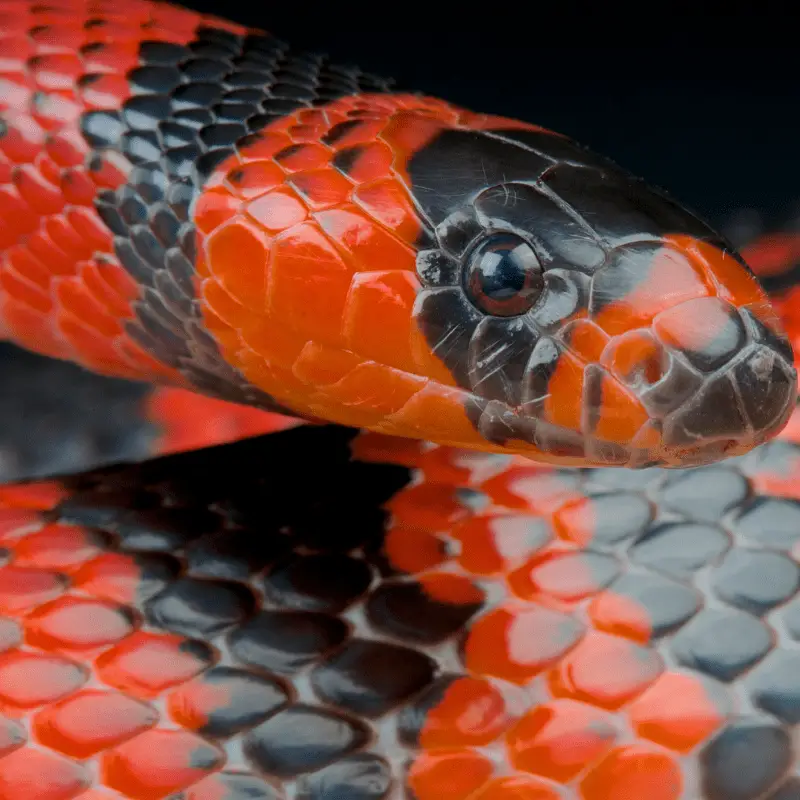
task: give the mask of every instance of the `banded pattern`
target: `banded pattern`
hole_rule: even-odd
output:
[[[399,435],[567,464],[628,465],[704,463],[748,450],[783,427],[797,394],[790,349],[757,281],[726,241],[671,199],[576,143],[532,124],[466,111],[441,100],[389,91],[391,83],[295,50],[264,33],[149,0],[56,0],[46,5],[4,1],[0,5],[0,205],[6,223],[0,236],[0,327],[4,336],[40,352],[125,378],[152,379],[266,409]]]
[[[355,440],[342,429],[311,426],[217,448],[49,482],[0,489],[0,544],[6,554],[0,582],[0,797],[66,798],[355,798],[599,800],[649,796],[658,800],[785,800],[799,796],[793,729],[799,717],[800,572],[795,557],[800,529],[800,444],[778,440],[739,460],[687,472],[550,469],[495,456],[364,435]]]

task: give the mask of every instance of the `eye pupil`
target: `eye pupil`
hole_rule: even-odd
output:
[[[480,267],[483,292],[491,298],[497,300],[503,300],[514,296],[524,288],[526,277],[525,266],[523,261],[514,249],[505,248],[493,250],[482,255]]]
[[[473,303],[485,313],[496,316],[515,316],[526,312],[536,302],[544,286],[541,266],[531,246],[519,237],[512,234],[496,234],[479,243],[468,256],[465,273],[465,288]]]

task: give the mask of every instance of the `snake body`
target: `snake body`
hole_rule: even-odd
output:
[[[147,0],[0,0],[0,334],[21,346],[118,378],[145,380],[313,423],[263,437],[131,465],[0,487],[0,800],[161,800],[437,798],[447,800],[787,800],[800,797],[793,726],[800,720],[797,446],[786,428],[797,395],[788,286],[777,281],[774,306],[739,253],[674,200],[564,137],[531,124],[461,109],[434,98],[393,91],[390,82],[289,47],[263,32]]]

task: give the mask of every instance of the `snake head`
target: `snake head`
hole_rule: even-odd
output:
[[[526,455],[552,463],[633,466],[702,464],[747,451],[782,429],[795,403],[797,384],[791,348],[762,289],[739,254],[706,224],[661,192],[564,137],[531,125],[456,109],[435,99],[393,95],[344,98],[321,110],[304,110],[281,121],[216,175],[211,190],[236,193],[235,181],[253,164],[278,164],[282,184],[245,204],[249,223],[258,233],[269,268],[250,283],[246,266],[224,266],[236,253],[219,245],[219,230],[210,231],[200,247],[208,326],[222,344],[227,357],[250,381],[296,413],[450,445]],[[224,305],[235,296],[239,309]]]

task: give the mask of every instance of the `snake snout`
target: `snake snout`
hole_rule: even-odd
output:
[[[786,422],[797,401],[797,375],[793,362],[792,349],[767,305],[758,303],[738,309],[718,298],[702,298],[682,304],[659,316],[654,323],[656,334],[678,366],[674,374],[682,374],[689,391],[672,393],[678,406],[665,414],[663,420],[663,447],[666,460],[685,465],[687,456],[699,463],[718,457],[745,452],[778,432]]]

